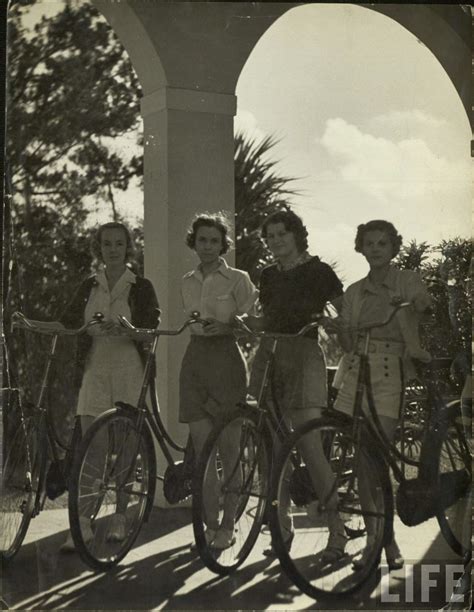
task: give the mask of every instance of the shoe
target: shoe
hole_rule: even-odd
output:
[[[81,532],[84,543],[88,543],[94,538],[94,534],[92,530],[90,520],[84,517],[79,518]],[[75,546],[72,535],[70,531],[66,540],[60,547],[60,551],[68,553],[71,552],[75,552]]]
[[[231,547],[235,543],[236,539],[234,535],[234,529],[225,529],[221,527],[218,530],[212,542],[212,548],[219,550],[223,550]]]
[[[216,529],[206,528],[204,534],[207,546],[211,545],[216,536],[217,531]],[[190,546],[191,551],[197,551],[197,546],[195,542],[193,542]]]
[[[388,567],[390,571],[394,570],[398,570],[404,567],[404,559],[398,546],[398,545],[393,538],[389,545],[385,546],[385,554]]]
[[[366,545],[364,549],[360,558],[353,560],[352,566],[355,571],[359,571],[367,567],[367,566],[371,560],[372,550],[375,543],[375,538],[372,536],[368,536],[367,539]]]
[[[125,539],[127,534],[126,527],[126,519],[125,515],[119,513],[115,513],[111,518],[111,520],[107,530],[106,540],[109,542],[121,542]]]
[[[326,547],[321,555],[321,562],[326,565],[334,563],[344,557],[347,539],[344,526],[344,523],[338,513],[328,516],[329,537]]]
[[[284,530],[288,535],[284,542],[285,547],[288,552],[290,551],[294,539],[295,533],[293,529],[289,529],[285,527]],[[276,558],[277,556],[276,552],[274,548],[273,543],[271,546],[263,550],[263,555],[267,557]]]

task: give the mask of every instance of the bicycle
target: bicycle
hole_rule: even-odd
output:
[[[66,490],[67,466],[61,459],[61,455],[70,450],[60,438],[55,427],[54,418],[46,401],[46,395],[51,378],[52,366],[56,353],[58,336],[73,336],[83,333],[101,320],[99,316],[77,329],[56,329],[41,327],[41,323],[31,321],[20,312],[15,312],[12,316],[11,327],[52,336],[49,350],[44,369],[39,395],[35,404],[23,404],[18,389],[14,389],[14,400],[19,403],[18,425],[10,440],[8,432],[4,433],[2,484],[0,503],[0,557],[5,561],[10,561],[19,550],[27,532],[31,519],[37,516],[43,508],[47,497],[54,499]]]
[[[246,334],[262,338],[270,338],[272,342],[257,400],[241,404],[233,411],[216,422],[204,445],[199,459],[193,484],[193,502],[192,507],[194,536],[198,552],[204,564],[212,571],[220,575],[228,575],[239,567],[249,555],[256,541],[265,518],[266,506],[270,490],[270,476],[272,468],[272,433],[282,443],[290,433],[278,409],[278,404],[274,398],[275,413],[269,409],[266,400],[271,383],[273,366],[278,341],[285,338],[293,338],[302,336],[319,325],[319,318],[305,326],[297,334],[255,332],[248,328],[240,318],[236,317],[240,330]],[[206,536],[209,512],[218,513],[217,522],[222,524],[225,513],[231,513],[234,522],[232,542],[230,546],[222,550],[214,548]],[[210,489],[217,490],[218,508],[206,508]],[[234,456],[228,460],[228,474],[224,469],[223,454],[233,447]]]
[[[412,424],[406,429],[413,439],[405,446],[403,439],[403,426],[397,442],[391,443],[382,430],[371,391],[369,353],[371,329],[388,324],[399,309],[410,304],[398,303],[385,321],[357,328],[365,334],[363,350],[359,352],[359,371],[352,418],[334,410],[320,418],[309,422],[291,434],[285,443],[277,460],[272,485],[270,513],[270,524],[274,546],[283,569],[300,590],[313,598],[332,601],[359,592],[365,584],[370,588],[370,580],[380,563],[382,548],[391,541],[394,510],[394,502],[389,472],[390,467],[395,479],[400,483],[397,494],[397,508],[400,518],[408,525],[415,525],[436,515],[442,533],[454,551],[465,556],[470,555],[470,516],[471,451],[461,423],[460,401],[445,403],[431,377],[423,377],[423,387],[427,394],[427,413],[416,425],[423,430],[414,436]],[[334,475],[334,484],[325,499],[318,500],[309,471],[299,451],[302,442],[314,436],[323,436],[331,442],[328,456]],[[321,563],[322,552],[328,543],[331,509],[326,505],[335,495],[337,500],[336,511],[343,520],[346,542],[344,555],[336,562],[328,564]],[[279,513],[280,500],[289,486],[292,499],[291,509],[294,529],[294,539],[290,548],[284,545]],[[404,465],[417,469],[417,478],[407,478],[404,472]],[[370,418],[362,410],[364,391],[367,395]],[[462,526],[457,528],[455,520],[463,514]]]
[[[206,324],[195,311],[188,320],[177,330],[136,328],[123,316],[118,317],[120,324],[138,336],[153,338],[145,365],[140,394],[136,407],[123,402],[116,402],[115,407],[98,416],[83,437],[73,465],[69,490],[69,513],[72,537],[76,548],[84,562],[94,570],[106,571],[121,561],[132,547],[144,522],[148,520],[153,504],[157,479],[163,481],[163,491],[168,503],[175,504],[189,497],[192,491],[193,453],[189,438],[186,447],[179,446],[167,432],[160,415],[155,382],[155,355],[159,336],[175,336],[180,334],[191,324]],[[125,516],[125,538],[117,538],[111,531],[112,520],[118,513]],[[167,466],[164,475],[157,475],[154,437],[166,461]],[[183,461],[174,461],[171,450],[184,454]],[[151,402],[151,411],[146,402],[148,390]]]

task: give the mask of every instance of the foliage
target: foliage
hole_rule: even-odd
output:
[[[433,301],[433,315],[423,329],[424,343],[435,357],[449,357],[453,359],[452,375],[458,386],[462,386],[465,376],[470,372],[471,348],[471,298],[470,283],[472,252],[471,240],[458,238],[444,240],[438,245],[431,247],[425,243],[417,244],[414,240],[403,249],[395,262],[401,269],[411,269],[419,272],[426,282]]]
[[[278,161],[270,159],[269,154],[277,142],[273,137],[269,136],[259,142],[238,132],[235,137],[234,151],[235,185],[235,225],[236,247],[236,267],[247,271],[254,283],[258,284],[260,273],[263,267],[274,260],[260,235],[260,228],[265,218],[277,211],[290,209],[289,197],[297,193],[288,186],[293,181],[298,179],[279,176],[277,169]]]
[[[54,16],[41,19],[32,30],[25,26],[25,16],[34,2],[11,3],[8,14],[7,151],[7,193],[4,216],[3,285],[4,327],[12,380],[5,380],[6,385],[33,387],[33,392],[26,400],[37,396],[48,340],[22,332],[10,334],[8,326],[11,311],[22,310],[28,317],[49,320],[58,318],[79,283],[91,270],[92,258],[89,247],[92,229],[87,225],[88,204],[95,201],[110,208],[110,219],[120,220],[115,204],[116,192],[126,190],[132,181],[140,183],[143,171],[141,155],[124,157],[117,152],[116,138],[136,132],[140,124],[139,101],[140,87],[127,54],[109,26],[90,3],[68,3]],[[60,342],[55,377],[59,402],[68,409],[73,349],[70,342]],[[139,245],[143,246],[142,227],[132,229]],[[143,254],[139,249],[136,262],[139,270],[143,268]]]
[[[142,159],[135,156],[125,162],[112,147],[113,139],[135,130],[139,124],[139,85],[127,54],[109,26],[89,3],[69,3],[53,17],[43,17],[30,32],[24,25],[24,15],[29,7],[14,3],[9,10],[8,37],[9,55],[7,93],[8,112],[7,143],[9,170],[16,206],[22,201],[26,224],[31,226],[30,211],[33,206],[45,204],[67,215],[74,207],[83,205],[85,197],[90,196],[109,203],[115,216],[114,190],[126,190],[131,179],[142,175]]]

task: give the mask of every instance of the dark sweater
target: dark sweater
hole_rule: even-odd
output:
[[[147,279],[136,276],[136,283],[131,284],[128,300],[131,312],[131,323],[137,327],[148,328],[156,327],[158,320],[158,301],[152,283]],[[60,317],[60,321],[68,328],[78,328],[84,324],[84,313],[92,288],[98,283],[94,273],[82,283]],[[76,372],[75,381],[78,386],[81,384],[87,356],[92,344],[92,337],[86,333],[78,336],[76,352]],[[143,343],[135,342],[136,346],[143,364],[147,355]]]
[[[276,263],[266,267],[262,271],[260,282],[260,301],[265,319],[265,328],[269,331],[285,333],[296,333],[305,325],[312,321],[312,316],[322,312],[326,303],[341,295],[343,291],[343,285],[330,266],[322,262],[316,255],[306,262],[286,271],[280,269]],[[318,336],[315,331],[311,336]]]

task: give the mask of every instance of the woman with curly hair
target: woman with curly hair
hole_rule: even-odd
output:
[[[182,281],[182,295],[184,310],[188,316],[196,310],[207,323],[204,327],[197,324],[191,329],[191,338],[182,362],[180,377],[180,422],[188,423],[196,457],[199,455],[216,419],[227,411],[231,411],[246,398],[247,372],[244,358],[236,341],[231,323],[235,315],[243,315],[253,310],[258,293],[246,272],[230,267],[222,256],[227,253],[232,243],[229,234],[229,225],[223,214],[212,214],[204,213],[195,218],[186,236],[186,245],[197,253],[199,263],[196,268],[185,275]],[[233,545],[235,512],[232,503],[227,504],[222,521],[218,523],[218,493],[215,485],[217,478],[217,474],[206,479],[207,521],[206,540],[216,549],[225,549]],[[228,438],[220,449],[224,472],[227,466],[234,467],[238,448],[239,431],[226,433]]]
[[[300,217],[291,211],[279,211],[266,219],[262,228],[262,235],[274,257],[276,262],[263,269],[260,280],[260,299],[263,317],[247,317],[247,324],[252,328],[273,332],[293,334],[314,320],[314,316],[322,313],[326,305],[331,302],[338,311],[342,301],[342,283],[330,266],[308,252],[308,233]],[[303,337],[285,338],[279,340],[274,359],[271,397],[266,398],[270,405],[274,402],[277,409],[288,424],[295,428],[314,418],[320,417],[322,409],[327,408],[327,376],[325,358],[318,340],[318,329],[313,329]],[[326,497],[331,490],[333,481],[332,471],[325,457],[320,438],[316,435],[310,440],[308,435],[304,441],[305,448],[301,449],[314,480],[313,484],[320,498]],[[328,503],[330,536],[322,561],[329,563],[334,562],[343,555],[346,541],[343,522],[336,511],[331,512],[330,508],[335,506],[337,499],[334,495]],[[272,340],[262,339],[252,367],[250,393],[257,397],[271,348]],[[293,525],[289,514],[290,502],[289,491],[284,491],[285,499],[280,499],[280,521],[286,537],[286,544],[290,548],[293,538]],[[275,555],[272,547],[264,551],[267,556]]]
[[[371,333],[369,361],[372,392],[379,419],[387,437],[392,441],[399,420],[403,402],[404,380],[414,373],[411,358],[426,362],[431,360],[430,354],[421,347],[418,332],[419,317],[430,307],[431,300],[419,274],[410,270],[401,270],[392,265],[392,260],[399,252],[402,240],[393,224],[384,220],[373,220],[358,226],[354,249],[366,258],[370,269],[366,277],[349,286],[344,295],[341,316],[326,327],[327,331],[337,331],[339,339],[346,353],[342,360],[335,378],[335,383],[338,393],[335,404],[336,409],[352,415],[357,385],[359,358],[358,353],[363,350],[364,334],[354,331],[358,326],[384,320],[393,308],[391,303],[395,297],[411,303],[410,307],[399,311],[392,321],[383,327],[374,328]],[[404,561],[394,537],[384,549],[389,569],[397,569],[403,566]],[[370,483],[361,478],[361,495],[364,483],[367,489],[365,498],[370,499]],[[355,567],[364,567],[364,557],[354,562]],[[363,409],[370,416],[366,397],[363,397]],[[367,527],[370,540],[370,523]]]

